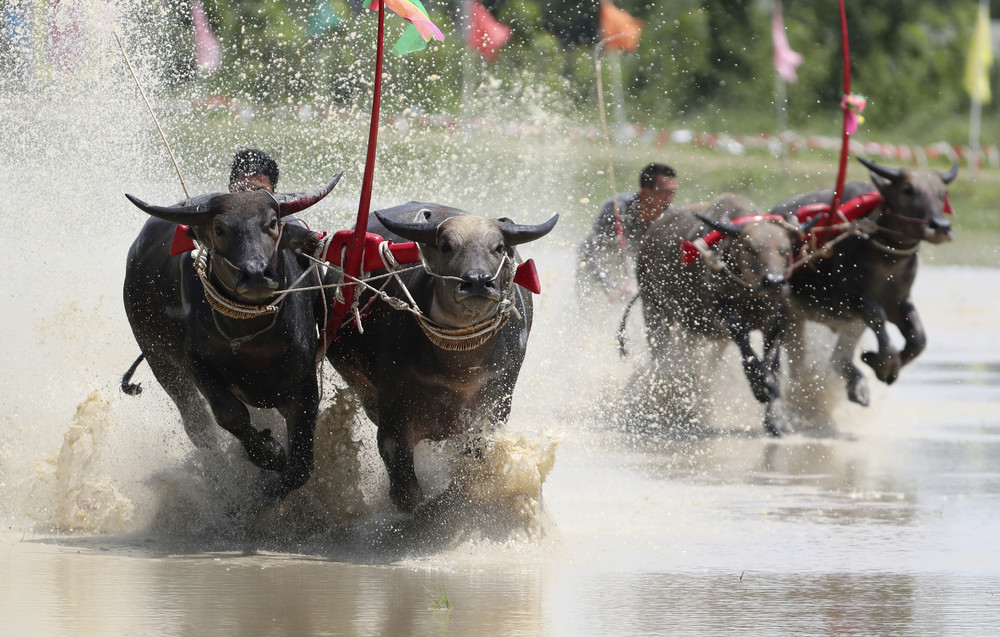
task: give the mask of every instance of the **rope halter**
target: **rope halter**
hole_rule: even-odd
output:
[[[468,351],[480,347],[495,335],[507,322],[513,313],[519,320],[521,316],[515,305],[514,297],[515,293],[514,280],[516,269],[508,266],[512,261],[511,257],[505,252],[495,273],[487,280],[492,282],[503,276],[501,287],[501,297],[494,315],[474,325],[456,328],[446,327],[435,322],[422,313],[415,314],[419,326],[432,344],[447,351]],[[437,273],[432,270],[421,251],[420,258],[424,272],[435,279],[455,281],[461,283],[467,281],[460,277]]]

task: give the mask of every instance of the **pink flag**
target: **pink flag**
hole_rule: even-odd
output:
[[[191,7],[192,18],[195,34],[195,50],[197,65],[201,70],[212,72],[218,70],[221,65],[220,43],[213,33],[206,17],[201,0],[193,0]]]
[[[802,55],[792,50],[788,42],[782,16],[782,10],[780,0],[775,0],[772,6],[772,37],[774,46],[773,59],[776,71],[784,81],[793,84],[797,82],[796,68],[804,61]]]
[[[511,38],[511,28],[497,21],[489,11],[477,0],[472,0],[469,4],[470,10],[469,22],[466,39],[469,46],[479,52],[486,61],[491,63],[496,60],[498,50]]]

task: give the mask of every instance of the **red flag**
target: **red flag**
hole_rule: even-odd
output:
[[[626,52],[635,52],[638,47],[643,23],[626,12],[616,7],[608,0],[602,0],[600,8],[600,23],[599,36],[601,40],[606,40],[604,50],[618,50]]]
[[[218,70],[221,65],[221,54],[219,41],[213,33],[209,24],[200,0],[194,0],[191,6],[192,18],[195,34],[195,50],[197,65],[199,69],[210,72]]]
[[[498,50],[511,38],[511,28],[497,21],[489,11],[477,0],[470,0],[469,5],[469,22],[466,37],[467,44],[481,55],[489,64],[496,60]]]
[[[793,84],[797,82],[796,68],[804,61],[802,55],[792,50],[788,42],[782,16],[781,1],[775,0],[772,9],[772,36],[774,48],[773,59],[776,71],[784,81]]]

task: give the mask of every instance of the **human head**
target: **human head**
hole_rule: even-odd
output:
[[[640,192],[640,208],[639,215],[645,221],[652,221],[659,217],[672,203],[676,194],[677,184],[677,176],[674,169],[664,164],[650,163],[640,172],[639,180]]]
[[[264,151],[253,148],[247,148],[236,153],[233,158],[229,183],[229,192],[236,192],[254,190],[265,190],[273,193],[277,185],[279,174],[277,163]]]

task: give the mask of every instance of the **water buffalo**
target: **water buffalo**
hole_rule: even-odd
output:
[[[848,200],[877,188],[883,202],[867,216],[875,222],[865,235],[849,235],[831,246],[830,256],[816,260],[797,270],[791,278],[792,296],[791,326],[796,343],[790,343],[789,354],[797,359],[802,351],[802,332],[806,319],[825,324],[837,334],[837,343],[831,358],[834,369],[845,379],[849,399],[862,405],[869,404],[869,391],[865,377],[853,362],[855,351],[866,326],[875,333],[878,351],[863,353],[861,359],[873,369],[877,378],[888,384],[895,381],[902,367],[918,356],[926,345],[926,334],[910,296],[918,265],[917,253],[923,240],[936,244],[951,240],[951,222],[948,218],[947,186],[957,175],[957,162],[947,174],[935,171],[885,168],[871,161],[858,158],[868,168],[873,184],[858,181],[845,184],[843,199]],[[781,202],[772,209],[772,213],[790,216],[806,204],[831,203],[833,192],[828,189],[801,194]],[[896,324],[905,340],[902,352],[893,347],[885,322]]]
[[[391,239],[418,242],[424,265],[400,274],[403,290],[395,280],[385,291],[399,299],[412,298],[421,311],[420,316],[394,308],[379,299],[372,302],[359,330],[345,326],[326,351],[329,361],[359,396],[367,415],[376,424],[378,449],[388,471],[391,501],[402,511],[412,512],[421,504],[422,493],[415,474],[413,449],[421,439],[442,440],[462,433],[493,430],[506,422],[510,412],[512,395],[525,352],[532,321],[532,297],[513,282],[518,258],[514,246],[538,239],[554,228],[558,215],[539,225],[518,225],[507,219],[491,220],[438,204],[412,202],[376,213],[367,230]],[[364,295],[362,306],[372,297]]]
[[[739,346],[743,369],[756,400],[766,404],[765,429],[773,435],[780,435],[788,426],[780,400],[778,379],[780,347],[789,285],[786,279],[794,242],[804,229],[779,217],[760,215],[756,206],[744,197],[726,192],[712,201],[676,207],[656,220],[642,239],[636,270],[646,332],[654,358],[662,356],[671,328],[676,324],[691,333],[714,339],[731,339]],[[702,247],[706,258],[684,263],[684,240],[691,243],[710,230],[714,229],[716,245],[710,252],[703,239]],[[757,356],[750,344],[750,333],[759,329],[764,335],[763,356]]]
[[[311,206],[329,193],[340,178],[340,173],[326,185],[306,194],[273,194],[262,191],[201,195],[185,205],[153,206],[127,194],[130,201],[150,216],[128,252],[124,289],[124,307],[134,335],[155,376],[179,410],[187,434],[197,447],[210,447],[214,442],[213,422],[237,437],[255,466],[277,473],[263,475],[258,486],[262,496],[278,499],[306,482],[313,468],[313,438],[319,400],[316,371],[317,334],[325,313],[319,291],[279,295],[297,282],[310,265],[295,250],[311,254],[317,247],[317,236],[298,224],[284,224],[282,217]],[[288,454],[268,430],[258,431],[252,424],[247,406],[277,409],[286,422]],[[178,224],[185,224],[201,249],[194,259],[189,253],[169,254]],[[307,284],[316,286],[318,275],[309,274]],[[133,368],[122,382],[125,387]]]

